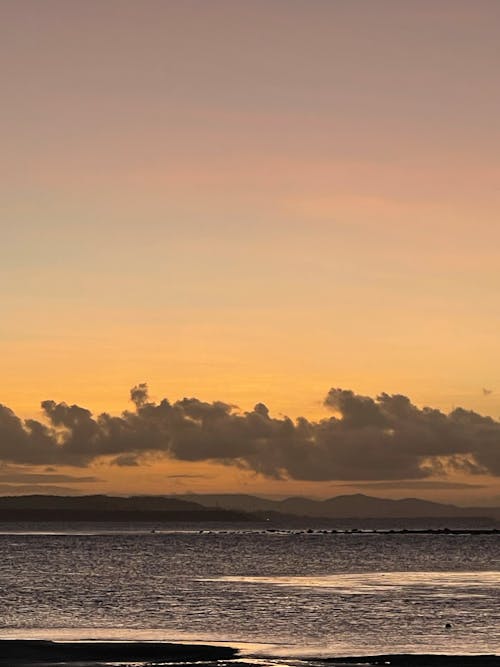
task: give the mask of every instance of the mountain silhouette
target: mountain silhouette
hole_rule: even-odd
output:
[[[188,494],[177,497],[207,506],[249,512],[269,512],[306,517],[339,519],[370,518],[422,518],[489,517],[500,520],[500,508],[490,507],[460,507],[450,504],[443,504],[416,498],[408,498],[396,500],[358,494],[336,496],[325,500],[317,500],[301,497],[292,497],[281,500],[273,500],[242,494]]]
[[[29,496],[8,496],[0,497],[0,521],[145,521],[152,522],[175,521],[246,521],[256,518],[243,512],[229,509],[207,507],[195,502],[172,497],[152,496],[118,497],[102,495],[78,496],[27,495]]]

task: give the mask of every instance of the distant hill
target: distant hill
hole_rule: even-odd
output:
[[[482,507],[465,508],[413,498],[398,500],[387,499],[360,494],[336,496],[325,500],[315,500],[299,497],[293,497],[282,500],[272,500],[244,494],[191,494],[179,496],[144,496],[118,497],[102,495],[78,496],[29,495],[25,496],[0,496],[0,521],[134,521],[163,522],[172,521],[185,522],[224,521],[228,522],[294,519],[299,518],[336,519],[365,519],[388,520],[404,519],[487,518],[500,522],[500,508]]]
[[[241,511],[221,508],[210,508],[192,501],[176,498],[156,496],[115,497],[106,495],[74,496],[27,495],[29,496],[8,496],[0,497],[0,521],[145,521],[152,522],[175,521],[248,521],[256,518]]]
[[[341,519],[376,518],[421,518],[488,517],[500,520],[500,508],[482,507],[459,507],[454,505],[437,503],[416,498],[408,498],[399,500],[387,499],[360,494],[342,495],[323,500],[316,500],[300,497],[293,497],[282,500],[272,500],[241,494],[188,494],[176,497],[207,506],[251,512],[265,512],[306,517]]]

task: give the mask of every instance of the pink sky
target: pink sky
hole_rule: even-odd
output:
[[[321,403],[331,385],[373,396],[383,391],[408,395],[417,405],[432,405],[446,412],[459,405],[496,418],[500,415],[498,272],[500,256],[500,91],[500,6],[497,1],[423,0],[117,1],[17,0],[0,6],[0,61],[2,69],[1,272],[0,368],[4,382],[1,401],[23,417],[39,416],[39,401],[48,398],[115,413],[125,407],[130,386],[147,379],[155,396],[177,399],[185,395],[234,403],[246,411],[261,400],[275,413],[320,418],[327,415]],[[170,492],[165,470],[191,471],[190,465],[163,461],[130,472],[99,464],[102,490]],[[203,477],[192,479],[190,490],[233,489],[243,483],[233,472],[203,463]],[[249,492],[330,494],[331,487],[278,483],[254,476],[244,478]],[[473,502],[496,496],[497,481],[487,478],[485,490],[443,492],[439,498]]]

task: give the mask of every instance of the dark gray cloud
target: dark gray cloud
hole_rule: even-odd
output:
[[[383,393],[374,398],[357,395],[349,390],[331,389],[323,402],[333,415],[320,421],[311,421],[301,417],[294,421],[286,417],[274,418],[261,402],[252,411],[241,413],[232,405],[219,401],[209,403],[193,398],[185,398],[174,403],[164,399],[157,403],[149,400],[146,384],[142,384],[130,390],[134,409],[115,416],[105,413],[95,416],[86,408],[47,400],[42,403],[45,421],[21,420],[8,407],[0,406],[0,459],[17,464],[86,466],[102,456],[116,465],[137,465],[153,454],[186,461],[214,461],[251,470],[271,478],[326,481],[331,480],[421,480],[455,470],[470,474],[485,473],[500,476],[500,422],[459,407],[448,414],[429,407],[417,408],[406,396]]]
[[[166,477],[164,478],[171,479],[183,480],[190,479],[213,479],[213,476],[204,474],[169,474],[164,476]]]
[[[140,457],[133,453],[131,454],[122,454],[110,460],[110,465],[115,465],[121,467],[138,467],[140,464]]]

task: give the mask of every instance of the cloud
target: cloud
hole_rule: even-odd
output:
[[[140,464],[140,457],[133,453],[131,454],[122,454],[110,460],[110,464],[115,465],[121,467],[138,467]]]
[[[0,406],[0,459],[10,463],[53,466],[57,465],[86,466],[101,456],[116,465],[136,465],[152,454],[184,461],[213,461],[250,470],[270,478],[318,481],[335,481],[420,480],[454,471],[470,474],[482,473],[500,476],[500,422],[459,407],[448,414],[429,407],[418,408],[406,396],[383,393],[374,398],[359,395],[349,390],[332,388],[323,402],[333,415],[319,421],[310,421],[302,417],[294,421],[287,417],[273,418],[265,404],[259,403],[250,412],[239,412],[234,405],[219,401],[208,403],[195,398],[185,398],[174,403],[164,399],[157,403],[150,401],[146,384],[141,384],[130,390],[134,409],[115,416],[105,413],[95,416],[83,407],[48,400],[43,402],[44,421],[21,420],[8,407]]]
[[[355,482],[341,484],[341,486],[353,486],[374,489],[402,489],[427,490],[454,490],[477,489],[487,488],[486,485],[466,483],[441,481],[435,480],[431,481],[413,480],[398,480],[396,481]]]
[[[164,478],[171,479],[176,479],[180,480],[191,479],[213,479],[213,476],[204,474],[169,474],[164,476],[166,477]]]
[[[45,495],[80,495],[84,492],[76,488],[57,485],[21,485],[0,483],[0,495],[6,496],[15,495],[36,495],[40,494]]]
[[[8,468],[0,468],[0,483],[23,483],[34,484],[59,483],[92,483],[102,481],[98,478],[93,476],[77,476],[55,473],[43,473],[29,472],[6,467]]]

